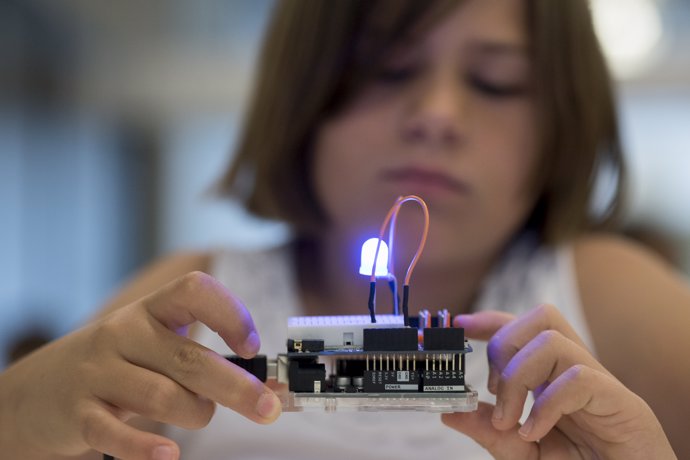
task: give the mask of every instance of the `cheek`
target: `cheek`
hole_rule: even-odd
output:
[[[509,107],[503,106],[494,108],[485,106],[480,110],[474,111],[473,137],[472,151],[468,152],[467,163],[470,170],[470,176],[475,180],[476,192],[471,199],[470,219],[456,218],[452,221],[456,230],[463,234],[464,240],[472,243],[458,247],[457,251],[466,251],[465,256],[472,254],[488,254],[504,244],[522,225],[532,207],[533,199],[528,193],[529,180],[536,161],[536,137],[534,119],[531,107],[525,102]],[[449,239],[454,229],[450,226],[439,230]]]
[[[389,105],[381,104],[363,111],[354,110],[324,123],[319,130],[316,138],[313,168],[313,182],[315,191],[321,207],[327,215],[331,224],[331,230],[352,233],[356,236],[363,232],[369,234],[378,230],[382,219],[398,195],[393,189],[382,188],[381,184],[380,171],[389,163],[395,152],[397,153],[395,131],[390,128],[395,125],[391,120],[395,118],[395,112]]]
[[[522,102],[503,109],[492,116],[493,122],[484,124],[491,130],[483,136],[488,142],[483,149],[486,153],[487,171],[491,172],[491,177],[486,178],[492,184],[491,189],[500,194],[508,201],[529,201],[529,186],[528,182],[537,162],[537,137],[533,104],[526,102]]]
[[[352,219],[357,212],[357,208],[354,203],[360,203],[367,183],[370,179],[367,167],[367,159],[373,147],[363,140],[372,138],[371,134],[367,132],[367,127],[348,120],[334,120],[323,125],[319,132],[315,146],[314,159],[314,182],[316,193],[322,207],[328,215],[331,221],[336,224],[343,220]]]

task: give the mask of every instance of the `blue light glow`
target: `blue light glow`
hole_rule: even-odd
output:
[[[371,276],[377,246],[379,239],[377,238],[372,238],[363,243],[361,254],[361,263],[359,273],[363,275]],[[380,247],[376,265],[376,277],[386,277],[389,275],[388,266],[388,247],[384,240],[382,241]]]

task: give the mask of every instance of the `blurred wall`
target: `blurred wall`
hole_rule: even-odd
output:
[[[252,70],[259,39],[274,0],[167,0],[96,2],[89,0],[5,0],[0,3],[0,61],[4,70],[0,75],[0,325],[0,368],[4,362],[3,349],[15,339],[35,329],[49,337],[62,334],[81,324],[131,272],[155,256],[182,248],[207,248],[224,245],[255,246],[286,236],[282,226],[250,220],[234,203],[216,200],[207,192],[228,161],[252,84]],[[645,27],[617,29],[616,18],[629,25],[633,4],[646,3],[656,8],[661,32],[636,67],[617,65],[624,134],[632,177],[627,219],[630,226],[667,237],[679,262],[690,273],[690,183],[685,177],[690,170],[690,33],[684,25],[690,21],[690,5],[684,0],[591,0],[614,12],[597,12],[613,39],[627,40]],[[609,50],[623,49],[614,42]]]

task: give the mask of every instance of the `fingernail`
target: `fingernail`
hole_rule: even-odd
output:
[[[453,319],[454,325],[457,327],[463,327],[460,325],[464,322],[462,321],[469,319],[471,316],[471,314],[459,314]]]
[[[528,436],[534,425],[534,421],[532,418],[528,418],[519,430],[518,433],[519,431],[520,436],[524,438]]]
[[[244,347],[247,352],[254,354],[258,352],[260,348],[260,339],[257,333],[254,331],[249,334],[244,343]]]
[[[256,408],[257,413],[262,417],[267,419],[271,419],[276,416],[280,409],[280,402],[275,394],[271,393],[263,393],[260,397],[257,403]]]
[[[166,445],[162,445],[155,448],[152,455],[152,460],[174,460],[174,452],[171,447]]]
[[[498,400],[496,404],[495,408],[493,412],[492,418],[496,420],[502,420],[503,416],[503,401],[499,400]]]

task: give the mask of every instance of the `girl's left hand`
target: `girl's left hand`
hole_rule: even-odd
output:
[[[601,458],[634,460],[639,459],[676,459],[660,424],[648,405],[609,373],[589,352],[581,340],[555,307],[544,304],[517,318],[502,312],[483,312],[455,317],[455,326],[465,328],[465,335],[469,338],[489,341],[487,350],[490,368],[488,388],[497,397],[496,406],[480,402],[477,412],[444,414],[442,419],[445,424],[471,437],[490,452],[497,459],[578,459]],[[535,403],[523,426],[518,423],[529,391],[534,391]]]

